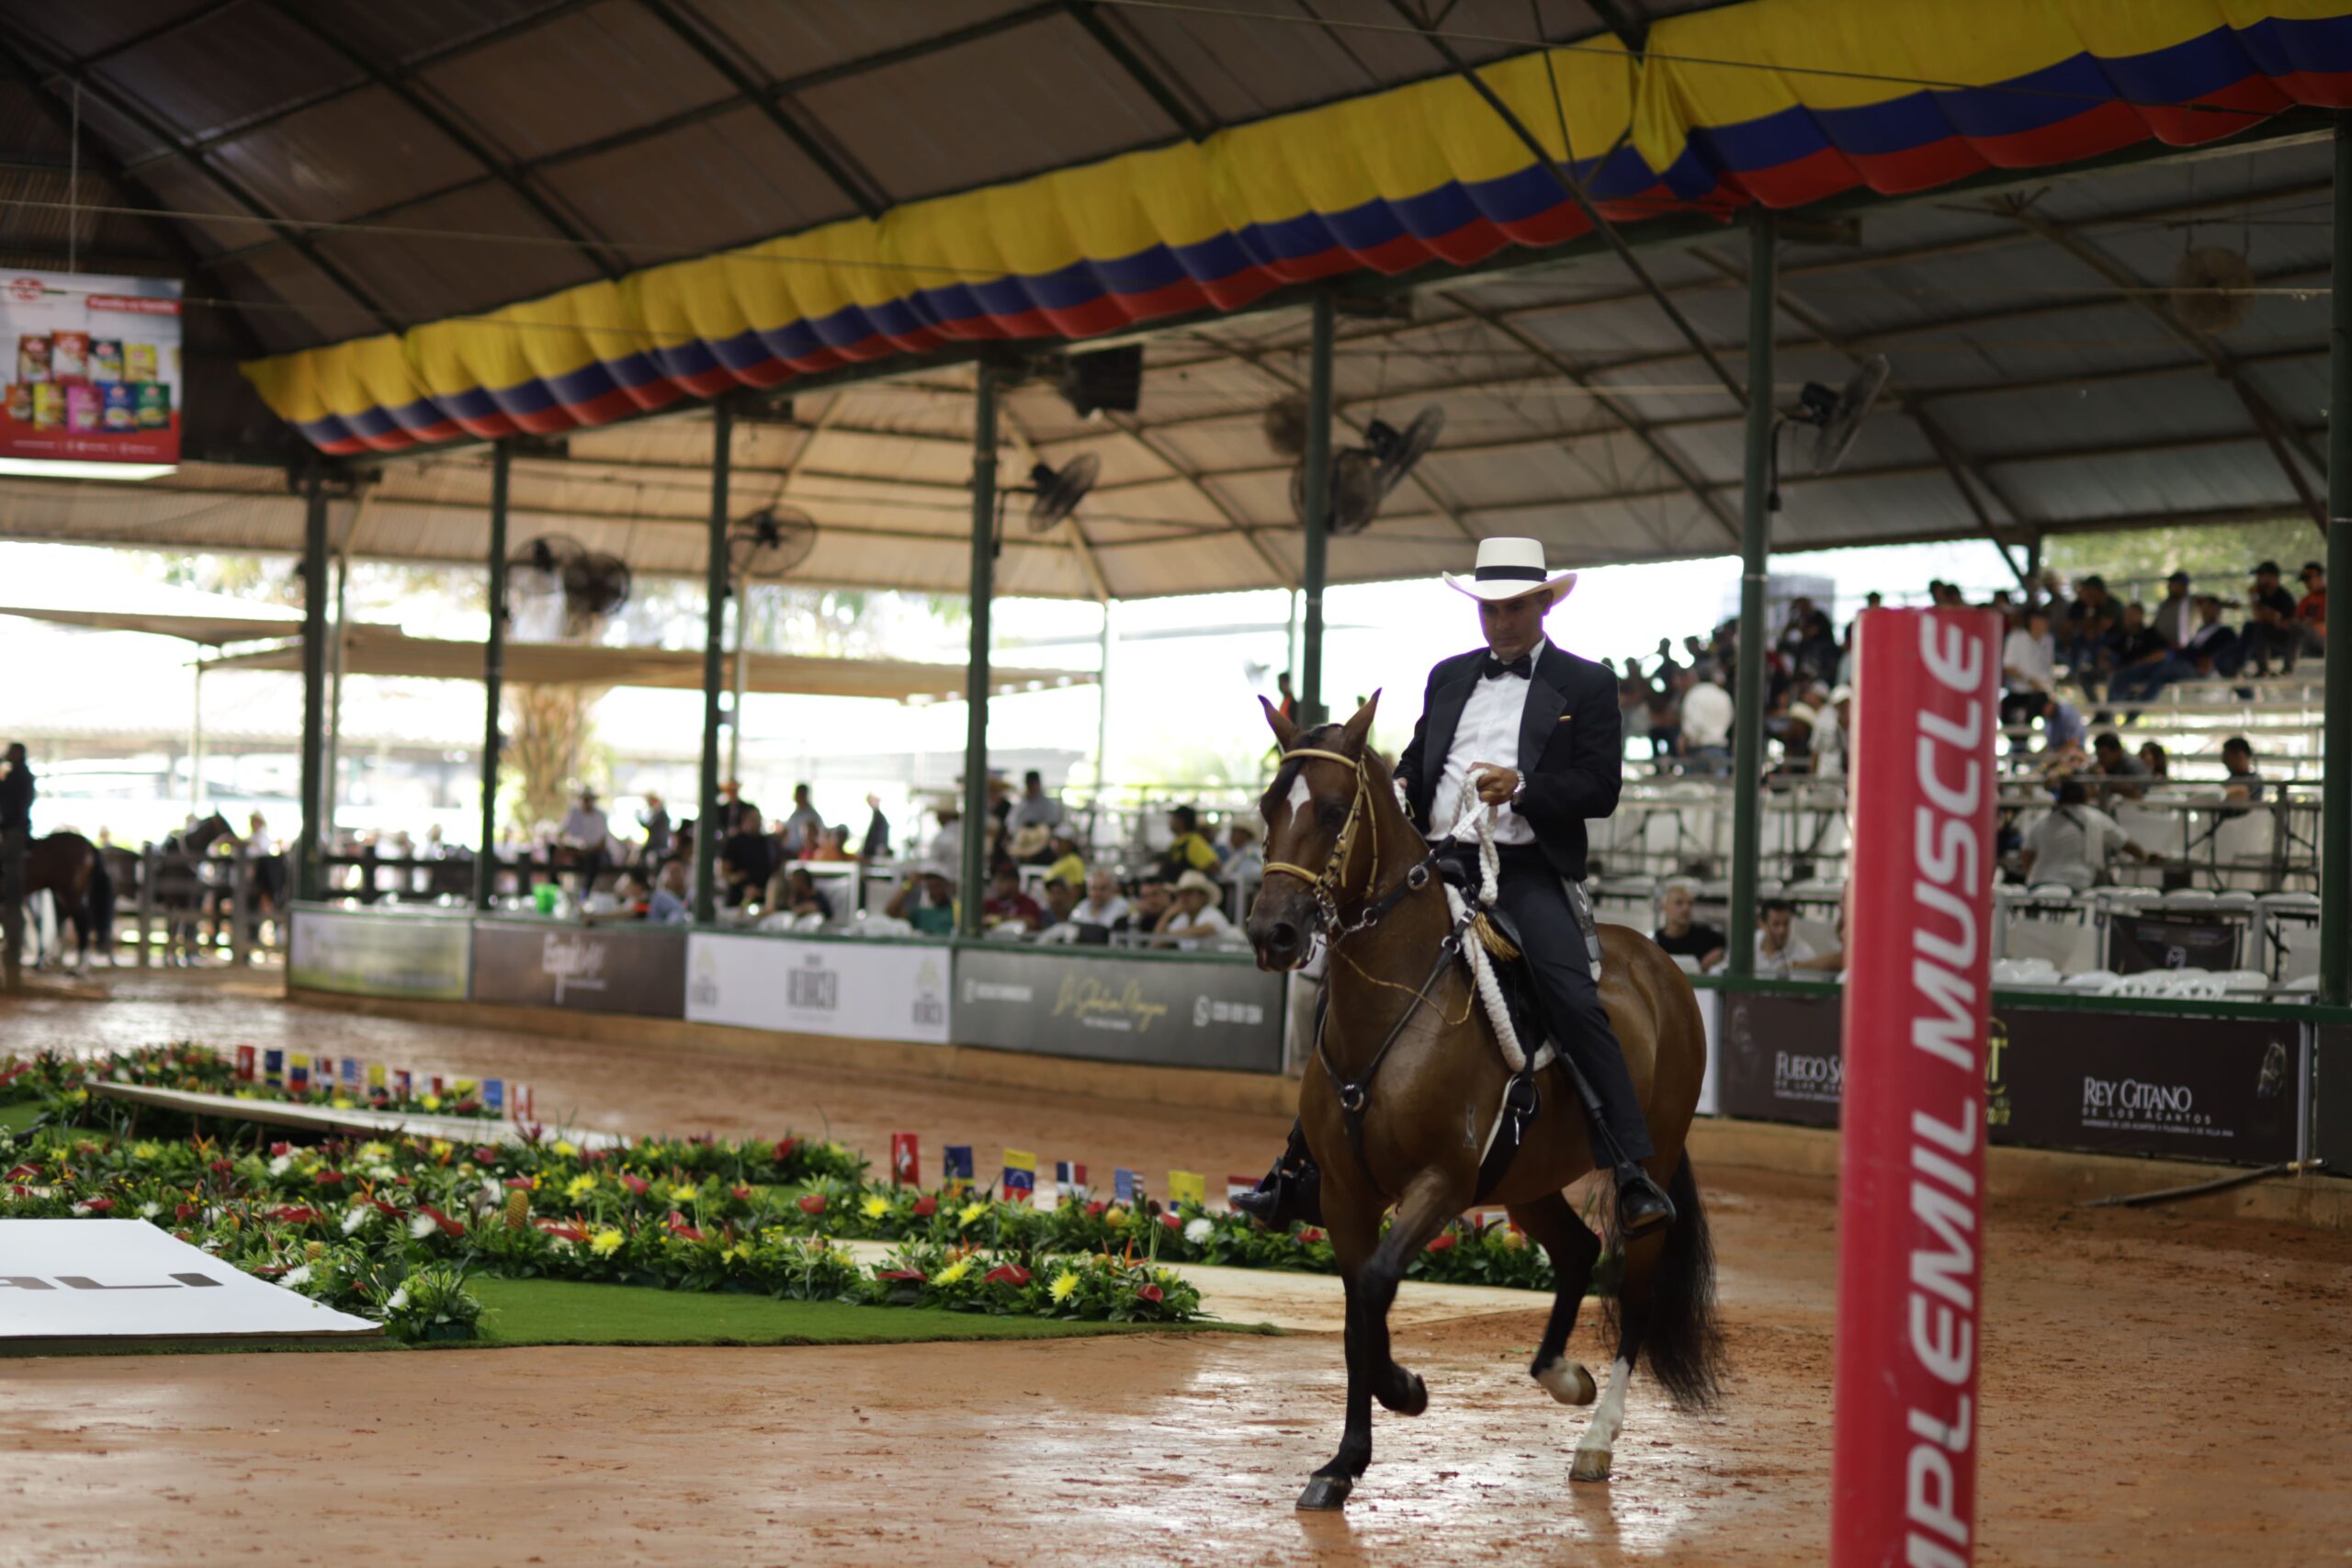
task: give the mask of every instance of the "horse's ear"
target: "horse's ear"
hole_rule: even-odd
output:
[[[1293,747],[1298,731],[1297,725],[1261,694],[1259,698],[1272,729],[1282,748],[1286,750]]]
[[[1380,691],[1375,691],[1344,727],[1344,735],[1351,750],[1361,750],[1364,746],[1376,712]]]

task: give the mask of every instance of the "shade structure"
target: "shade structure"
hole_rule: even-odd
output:
[[[300,617],[295,613],[236,615],[218,615],[7,604],[0,604],[0,616],[21,617],[86,629],[157,635],[212,647],[282,637],[298,629]]]
[[[961,664],[779,655],[754,651],[750,655],[747,690],[758,694],[876,698],[909,702],[961,699],[967,670]],[[505,679],[516,683],[700,691],[703,655],[696,650],[511,642],[505,647]],[[395,627],[361,622],[346,628],[343,668],[345,674],[480,681],[484,655],[479,643],[409,637]],[[990,692],[998,695],[1094,683],[1091,672],[1033,669],[997,669],[991,672]],[[231,654],[207,661],[207,669],[295,671],[302,667],[300,641]]]

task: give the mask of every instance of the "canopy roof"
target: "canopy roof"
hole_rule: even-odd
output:
[[[960,664],[778,655],[754,651],[749,657],[746,690],[758,694],[885,698],[903,701],[962,699],[965,695],[966,667]],[[695,650],[509,642],[504,648],[504,679],[525,684],[644,687],[699,692],[703,685],[704,654]],[[346,628],[343,669],[351,674],[480,681],[483,675],[483,649],[480,643],[409,637],[395,626],[356,622]],[[989,690],[997,695],[1094,682],[1091,672],[992,667]],[[299,671],[303,665],[300,639],[206,660],[207,670]]]
[[[657,573],[703,570],[711,392],[766,398],[733,442],[737,511],[780,499],[813,514],[821,538],[796,581],[960,590],[968,566],[971,359],[995,341],[1149,330],[1140,410],[1081,421],[1046,382],[1010,393],[1005,472],[1095,452],[1104,479],[1073,522],[1033,538],[1012,502],[999,592],[1117,598],[1297,583],[1302,543],[1263,412],[1305,383],[1301,283],[1343,274],[1339,437],[1442,405],[1446,436],[1365,534],[1333,543],[1335,581],[1458,570],[1478,536],[1534,532],[1560,565],[1722,553],[1732,547],[1741,457],[1739,403],[1500,120],[1445,68],[1409,5],[1322,0],[1329,28],[1140,4],[773,6],[755,0],[516,0],[496,6],[254,6],[157,0],[143,7],[54,7],[0,24],[49,107],[77,83],[117,192],[236,221],[109,218],[109,245],[146,243],[232,300],[258,347],[304,351],[254,371],[282,412],[329,448],[399,447],[537,427],[568,444],[515,459],[514,536],[560,530]],[[2324,381],[2328,154],[2293,107],[2351,100],[2352,6],[2318,0],[2150,0],[2130,7],[2029,0],[1762,0],[1727,8],[1546,2],[1543,36],[1590,46],[1519,54],[1532,24],[1519,0],[1460,0],[1443,27],[1544,144],[1563,148],[1713,354],[1734,367],[1745,335],[1743,204],[1796,206],[1782,251],[1781,403],[1884,352],[1895,384],[1837,476],[1813,479],[1794,435],[1776,548],[2316,513]],[[0,533],[191,547],[296,549],[301,512],[280,475],[203,462],[137,489],[0,481]],[[487,454],[460,447],[392,461],[334,517],[337,545],[368,557],[473,562],[486,538]],[[2168,285],[2190,247],[2241,251],[2254,273],[2243,321],[2188,327]],[[628,269],[780,233],[795,237],[606,282]],[[271,230],[254,213],[398,228]]]
[[[252,612],[232,615],[202,612],[104,610],[0,604],[0,616],[20,617],[96,630],[133,632],[167,637],[209,646],[281,637],[299,628],[301,616],[294,612],[270,612],[266,606],[254,606]]]

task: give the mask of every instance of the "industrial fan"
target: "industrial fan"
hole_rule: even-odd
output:
[[[1072,457],[1057,469],[1041,462],[1033,467],[1030,475],[1032,499],[1027,519],[1031,534],[1046,534],[1069,517],[1100,479],[1100,457],[1090,451]]]
[[[567,535],[542,535],[525,543],[506,562],[509,599],[541,609],[541,616],[516,616],[517,621],[550,619],[556,624],[541,626],[517,626],[518,635],[544,637],[554,633],[571,639],[588,637],[628,601],[631,583],[631,570],[619,557],[591,549]]]
[[[732,524],[729,531],[729,582],[738,590],[748,581],[781,580],[808,559],[818,541],[819,526],[807,513],[789,505],[771,502]]]
[[[1369,422],[1361,446],[1340,448],[1332,454],[1329,486],[1327,521],[1331,534],[1344,536],[1359,533],[1375,518],[1383,502],[1433,447],[1443,427],[1443,409],[1433,405],[1421,411],[1401,430],[1377,418]],[[1304,400],[1294,397],[1277,400],[1267,412],[1264,428],[1270,443],[1286,456],[1303,457],[1306,424]],[[1295,513],[1304,522],[1306,512],[1306,469],[1303,461],[1292,471],[1291,496]]]

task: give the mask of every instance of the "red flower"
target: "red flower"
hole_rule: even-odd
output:
[[[1311,1226],[1302,1227],[1298,1234],[1298,1238],[1302,1243],[1310,1244],[1324,1241],[1326,1234],[1324,1231]]]
[[[884,1280],[922,1282],[927,1278],[921,1270],[910,1268],[877,1271],[877,1278]]]
[[[274,1142],[269,1146],[269,1153],[272,1157],[283,1156],[290,1154],[292,1146],[288,1142]]]
[[[372,1206],[384,1214],[398,1219],[402,1212],[389,1202],[379,1199],[370,1198],[367,1200]]]
[[[418,1212],[433,1219],[446,1234],[454,1236],[463,1236],[465,1230],[464,1226],[430,1205],[419,1204]]]
[[[1440,1252],[1453,1248],[1457,1244],[1458,1238],[1454,1233],[1450,1231],[1442,1233],[1430,1240],[1427,1245],[1426,1250],[1432,1252]]]
[[[798,1141],[797,1137],[787,1136],[776,1142],[774,1148],[774,1158],[775,1163],[782,1164],[791,1158],[798,1147]]]
[[[185,1222],[196,1216],[198,1212],[195,1204],[181,1202],[176,1205],[175,1216],[176,1222]]]
[[[319,1217],[318,1211],[307,1206],[298,1205],[283,1205],[267,1212],[270,1217],[284,1223],[296,1224],[311,1223]]]
[[[580,1226],[545,1219],[537,1221],[538,1228],[547,1235],[576,1243],[586,1243],[589,1239],[587,1232]]]
[[[1164,1226],[1171,1231],[1180,1232],[1183,1229],[1183,1220],[1174,1210],[1162,1211],[1159,1218]]]
[[[619,1175],[618,1179],[625,1189],[634,1195],[642,1195],[650,1190],[650,1183],[647,1179],[630,1173],[624,1172]]]
[[[584,1165],[599,1164],[605,1158],[607,1151],[602,1148],[593,1148],[582,1151],[579,1157],[581,1163]]]
[[[1105,1212],[1106,1204],[1102,1200],[1091,1200],[1086,1203],[1084,1211],[1088,1217],[1098,1217]]]
[[[748,1185],[739,1184],[729,1189],[730,1197],[736,1201],[749,1202],[753,1197],[753,1189]]]
[[[673,1235],[692,1242],[699,1242],[704,1239],[703,1233],[684,1221],[683,1215],[673,1210],[668,1216],[668,1227]]]
[[[986,1283],[1008,1283],[1017,1287],[1027,1284],[1032,1277],[1030,1271],[1018,1264],[1007,1263],[991,1270],[983,1278]]]
[[[937,1208],[937,1200],[933,1195],[926,1193],[919,1196],[910,1210],[913,1217],[927,1218],[935,1214]]]
[[[475,1163],[481,1165],[491,1165],[496,1163],[499,1157],[499,1152],[490,1146],[476,1146],[472,1153]]]
[[[1161,1288],[1155,1283],[1147,1283],[1137,1288],[1136,1295],[1138,1300],[1156,1304],[1162,1301],[1164,1293]]]
[[[321,1169],[313,1179],[319,1186],[333,1186],[341,1184],[345,1179],[345,1174],[334,1169]]]
[[[102,1214],[111,1212],[116,1205],[114,1200],[101,1197],[85,1201],[84,1205],[91,1213]]]
[[[813,1216],[824,1213],[827,1206],[827,1196],[821,1192],[811,1192],[802,1196],[798,1201],[798,1207],[805,1213]]]
[[[534,1178],[518,1176],[505,1179],[503,1185],[507,1190],[535,1190],[537,1183]]]
[[[219,1159],[211,1162],[209,1168],[214,1173],[224,1176],[231,1174],[233,1170],[233,1163],[226,1159]]]

